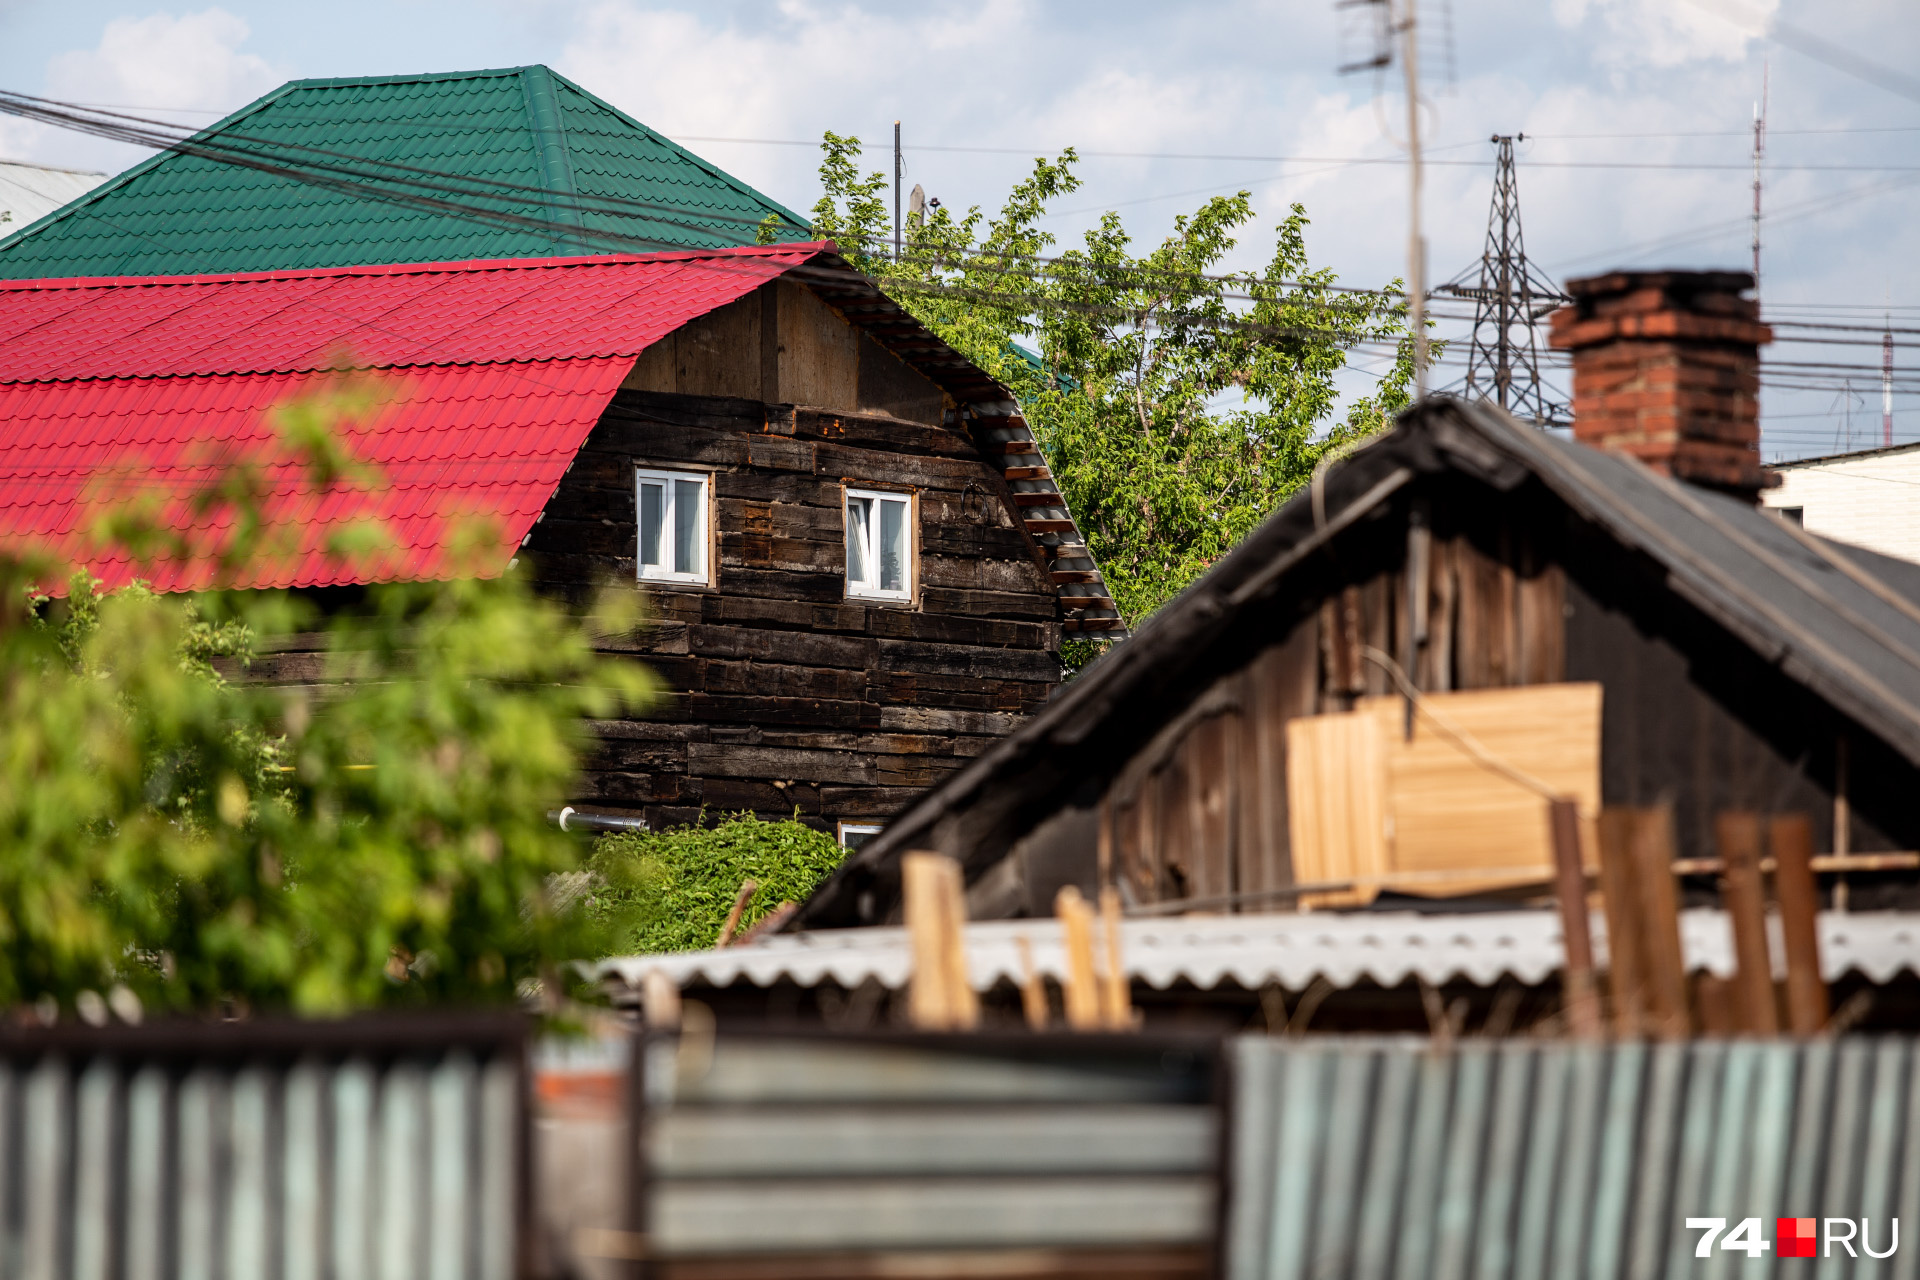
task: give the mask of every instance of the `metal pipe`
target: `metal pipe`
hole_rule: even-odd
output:
[[[547,817],[565,831],[632,832],[646,831],[650,829],[645,819],[618,815],[581,813],[569,805],[557,811],[549,811]]]

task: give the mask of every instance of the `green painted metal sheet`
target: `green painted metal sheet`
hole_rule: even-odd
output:
[[[1920,1056],[1912,1039],[1817,1041],[1699,1041],[1677,1044],[1464,1041],[1444,1050],[1421,1040],[1290,1039],[1243,1038],[1234,1045],[1235,1110],[1224,1271],[1229,1280],[1644,1280],[1781,1275],[1829,1277],[1914,1276],[1920,1267]],[[1780,1217],[1820,1218],[1819,1257],[1776,1262]],[[1723,1241],[1747,1219],[1758,1219],[1735,1245],[1698,1256],[1703,1231],[1685,1226],[1688,1217],[1724,1219]],[[1826,1246],[1828,1218],[1853,1247]],[[1741,1246],[1758,1240],[1767,1247],[1752,1257]]]
[[[758,223],[773,214],[791,228],[781,239],[803,238],[806,220],[543,66],[466,73],[290,82],[196,135],[291,172],[270,172],[201,154],[156,155],[0,242],[0,278],[198,274],[379,264],[645,251],[755,243]]]

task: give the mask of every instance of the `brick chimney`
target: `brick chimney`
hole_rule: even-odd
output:
[[[1574,303],[1552,315],[1551,346],[1573,353],[1574,438],[1586,444],[1630,453],[1653,468],[1685,481],[1753,498],[1773,481],[1760,462],[1758,411],[1759,346],[1772,340],[1771,329],[1757,320],[1758,303],[1747,295],[1755,281],[1746,271],[1620,271],[1566,283]]]

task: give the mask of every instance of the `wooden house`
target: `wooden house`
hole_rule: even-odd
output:
[[[1058,681],[1062,633],[1122,631],[1074,523],[1007,391],[927,331],[822,243],[673,253],[0,283],[0,544],[40,548],[115,585],[143,575],[164,591],[205,586],[194,564],[141,563],[87,541],[105,477],[132,473],[173,500],[172,519],[199,520],[183,498],[204,475],[208,450],[262,461],[276,479],[268,515],[298,532],[298,552],[242,584],[323,591],[383,580],[500,572],[516,561],[548,590],[573,595],[609,582],[646,593],[656,622],[640,635],[607,642],[655,665],[671,692],[646,718],[599,725],[604,746],[573,799],[576,808],[670,824],[722,809],[802,816],[830,830],[872,828],[910,796],[975,757],[1043,706]],[[276,447],[272,409],[350,375],[374,397],[351,439],[385,482],[365,492],[318,494]],[[391,536],[381,555],[344,561],[327,549],[341,521],[376,519]],[[255,678],[300,682],[319,676],[318,654],[297,646],[254,665]],[[474,516],[488,522],[493,538],[477,565],[450,560],[449,541]]]
[[[1810,533],[1758,506],[1757,347],[1767,339],[1742,275],[1628,272],[1570,284],[1577,303],[1555,316],[1555,341],[1575,355],[1576,427],[1571,441],[1519,424],[1493,407],[1434,397],[1320,475],[1200,581],[1067,687],[1041,714],[919,799],[804,904],[796,929],[897,921],[901,854],[927,848],[962,859],[974,919],[1051,915],[1059,887],[1117,885],[1135,913],[1294,910],[1298,905],[1433,907],[1541,896],[1553,872],[1547,794],[1576,800],[1591,866],[1595,824],[1607,810],[1665,811],[1687,899],[1711,902],[1729,814],[1798,814],[1810,821],[1823,900],[1853,909],[1915,905],[1920,793],[1920,568]]]

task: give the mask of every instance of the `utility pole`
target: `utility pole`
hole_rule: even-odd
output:
[[[1428,340],[1426,332],[1425,241],[1422,231],[1423,158],[1420,137],[1420,110],[1417,29],[1417,0],[1336,0],[1335,10],[1363,12],[1371,18],[1371,51],[1367,58],[1340,66],[1341,74],[1365,70],[1383,70],[1393,62],[1393,39],[1399,38],[1407,105],[1410,193],[1407,284],[1408,316],[1414,355],[1414,397],[1424,397],[1427,391]]]
[[[1513,144],[1525,135],[1495,135],[1490,139],[1496,148],[1496,173],[1482,258],[1433,291],[1437,294],[1472,299],[1476,304],[1464,389],[1466,396],[1492,401],[1517,416],[1544,426],[1560,421],[1560,406],[1549,399],[1540,374],[1537,322],[1553,310],[1572,300],[1528,261],[1525,250]]]
[[[894,206],[894,258],[897,262],[902,256],[902,196],[901,185],[904,174],[901,139],[901,122],[896,120],[894,126],[894,180],[893,184]]]
[[[1763,62],[1763,77],[1762,96],[1755,106],[1753,126],[1753,174],[1752,183],[1753,201],[1751,242],[1752,258],[1752,270],[1757,298],[1761,271],[1762,175],[1761,168],[1765,139],[1765,126],[1770,65]]]
[[[1419,91],[1417,25],[1416,21],[1418,0],[1401,0],[1402,14],[1398,25],[1402,43],[1408,125],[1408,142],[1410,161],[1409,262],[1408,280],[1409,320],[1413,335],[1416,398],[1424,398],[1427,392],[1428,346],[1425,321],[1425,242],[1422,225],[1423,160],[1419,129]]]

